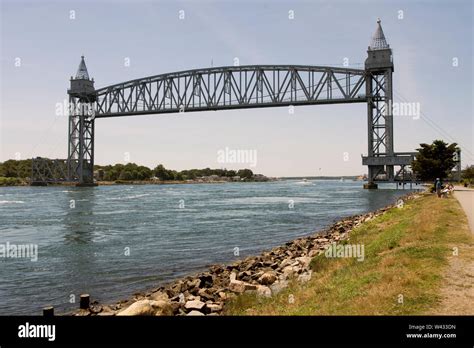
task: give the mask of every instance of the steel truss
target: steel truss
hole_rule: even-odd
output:
[[[61,159],[57,159],[53,160],[45,158],[38,157],[32,159],[32,174],[29,182],[33,185],[39,185],[47,183],[51,183],[62,182],[68,181],[67,168],[67,160]]]
[[[153,76],[121,83],[96,90],[96,118],[135,115],[248,108],[322,104],[367,102],[364,93],[360,94],[366,81],[365,70],[332,67],[289,65],[253,65],[249,66],[225,67],[190,70]]]

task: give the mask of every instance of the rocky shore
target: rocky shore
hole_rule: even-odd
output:
[[[257,256],[252,256],[228,265],[213,265],[207,271],[175,281],[169,284],[145,293],[135,294],[133,298],[119,302],[113,305],[102,305],[93,300],[88,309],[77,310],[73,315],[84,316],[96,315],[101,316],[112,316],[145,315],[149,316],[220,315],[227,300],[242,293],[253,292],[259,296],[270,297],[288,286],[289,281],[308,282],[312,276],[310,265],[312,258],[325,251],[328,246],[348,238],[352,229],[397,206],[397,204],[392,204],[376,211],[345,218],[333,224],[327,228],[312,235],[294,240],[265,252]],[[411,193],[400,198],[398,202],[416,198],[419,194]]]

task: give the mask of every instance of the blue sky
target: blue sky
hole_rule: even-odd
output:
[[[394,117],[395,151],[412,151],[421,143],[440,138],[450,142],[455,141],[463,146],[463,165],[474,163],[473,80],[473,5],[470,1],[183,1],[11,1],[1,0],[1,90],[0,161],[16,157],[45,156],[64,159],[67,155],[67,117],[55,115],[56,104],[65,101],[70,76],[75,74],[81,55],[85,55],[89,73],[100,87],[127,80],[161,73],[205,67],[231,65],[237,56],[241,64],[297,64],[341,66],[346,56],[351,67],[363,68],[367,47],[379,16],[387,39],[393,50],[395,66],[394,79],[395,101],[405,100],[420,103],[422,118]],[[123,163],[128,153],[130,161],[154,167],[159,162],[172,169],[219,167],[217,152],[225,148],[257,150],[258,161],[254,171],[274,176],[311,175],[351,175],[364,173],[360,155],[367,152],[366,106],[362,104],[297,107],[291,116],[286,108],[257,109],[101,119],[96,121],[96,164]],[[442,128],[441,132],[433,128],[430,121]],[[288,12],[294,10],[294,19],[289,19]],[[452,66],[455,57],[459,65]],[[128,58],[131,66],[123,64]],[[184,20],[178,17],[184,11]],[[76,18],[70,19],[73,10]]]

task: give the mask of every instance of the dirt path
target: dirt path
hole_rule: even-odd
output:
[[[474,315],[474,235],[469,243],[463,243],[455,247],[458,251],[457,255],[450,256],[449,261],[449,266],[444,277],[444,284],[441,289],[441,296],[442,300],[439,306],[430,314],[447,315]],[[474,233],[474,190],[457,187],[453,196],[458,200],[468,219],[470,231]]]
[[[455,190],[454,195],[457,199],[461,205],[468,219],[470,228],[474,234],[474,189],[470,189],[461,187],[456,187]]]

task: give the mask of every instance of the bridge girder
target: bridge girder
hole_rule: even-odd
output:
[[[137,115],[248,108],[344,103],[355,103],[366,102],[365,88],[366,74],[365,70],[318,66],[290,65],[249,65],[190,70],[153,76],[113,85],[96,90],[95,117],[98,118]]]

